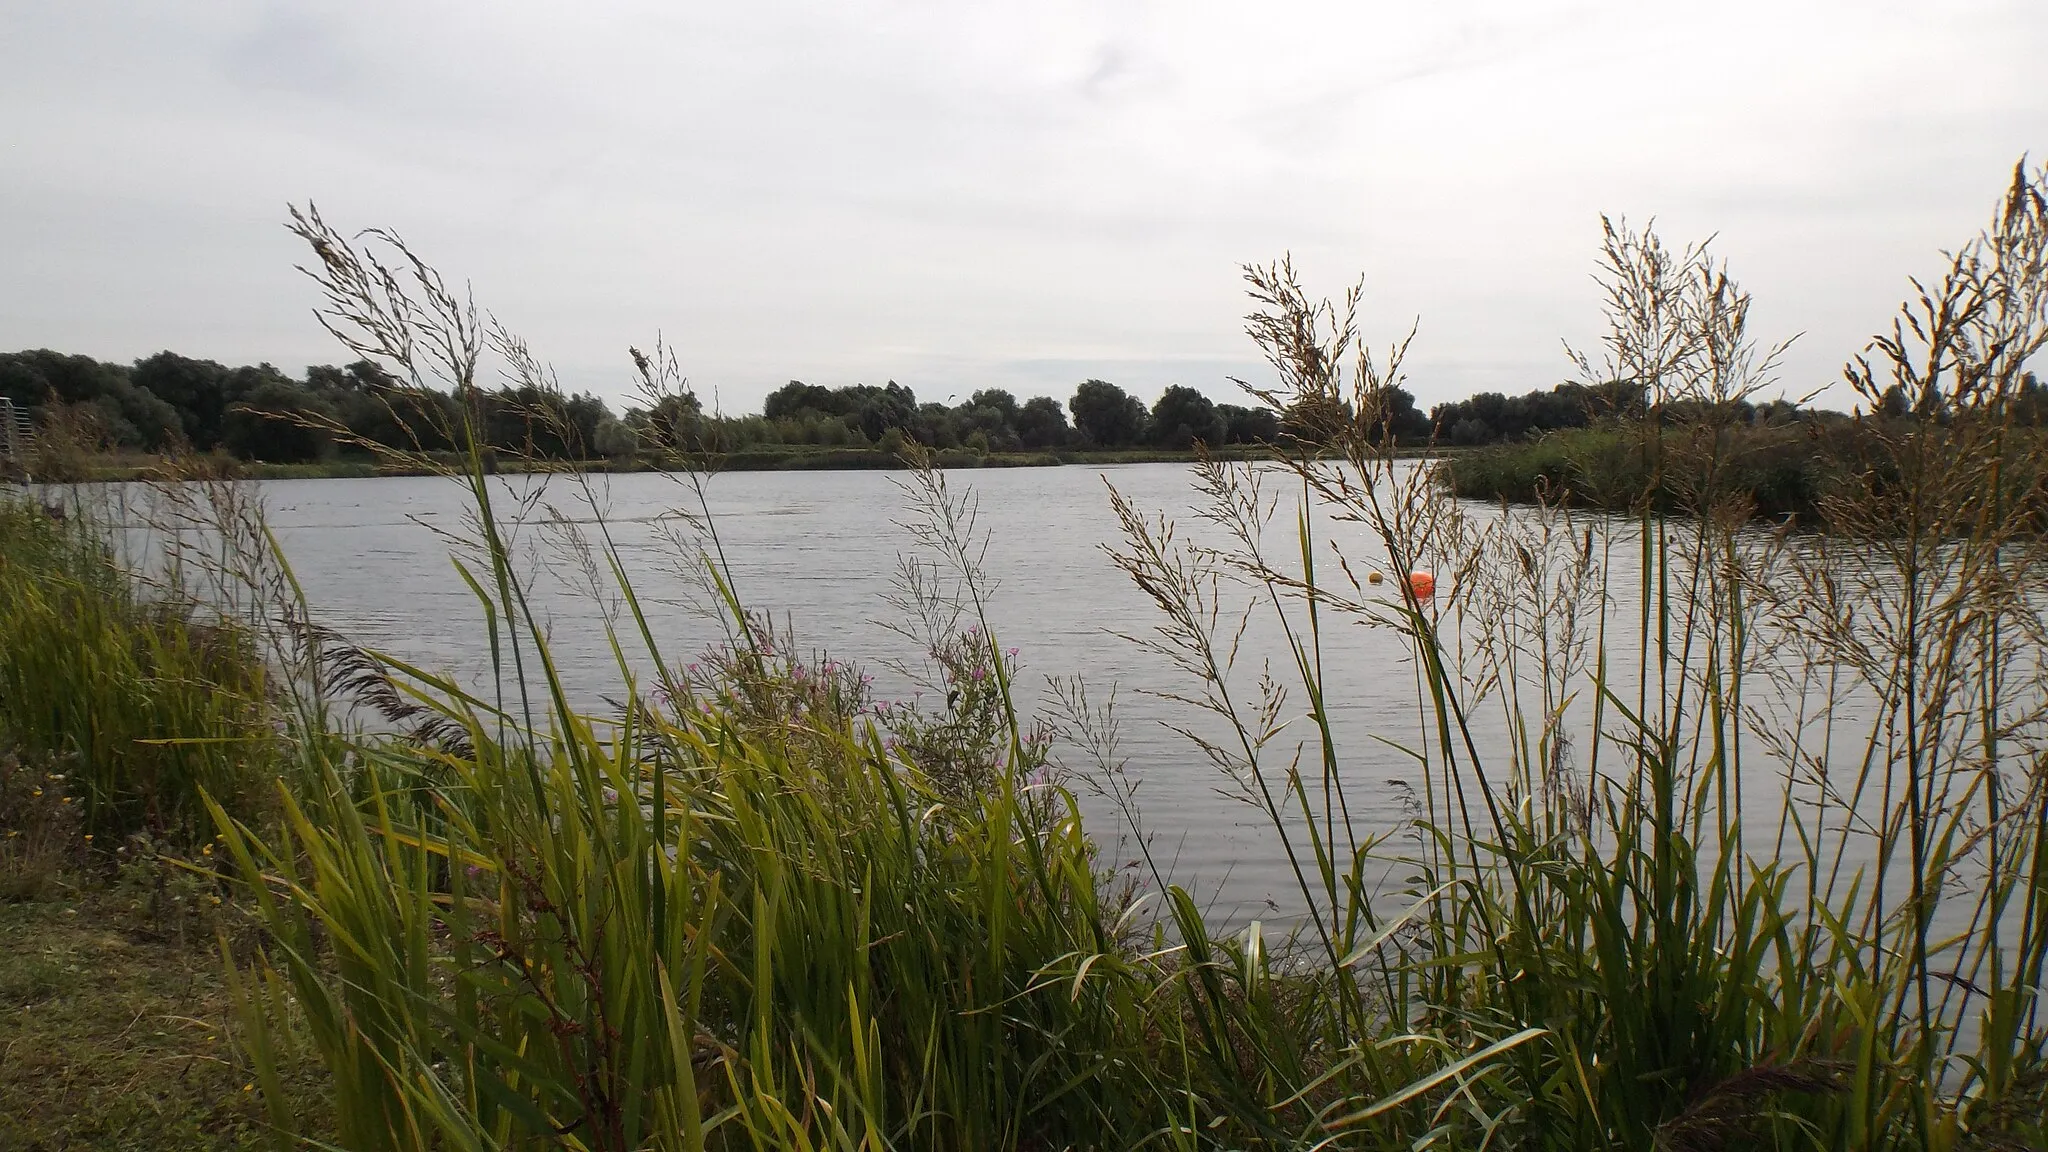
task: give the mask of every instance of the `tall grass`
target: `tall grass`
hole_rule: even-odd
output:
[[[1373,1078],[1361,1078],[1318,1049],[1263,1047],[1312,1024],[1256,929],[1241,940],[1209,941],[1191,899],[1176,890],[1171,913],[1195,945],[1183,949],[1118,898],[1065,790],[1051,779],[1009,701],[1009,662],[979,625],[944,651],[986,695],[961,690],[938,716],[877,718],[850,670],[783,659],[774,636],[734,608],[735,646],[643,693],[621,659],[630,702],[617,717],[594,719],[569,710],[541,633],[513,593],[499,651],[523,650],[543,671],[541,720],[367,652],[340,652],[358,692],[414,703],[420,744],[307,733],[278,833],[220,817],[274,944],[243,984],[245,1032],[282,1132],[295,1128],[270,1071],[296,1017],[334,1074],[340,1146],[356,1149],[456,1147],[1123,1147],[1249,1141],[1306,1146],[1376,1103],[1414,1118],[1437,1103],[1355,1097],[1362,1081],[1411,1088],[1413,1100],[1488,1056],[1461,1045],[1375,1053]]]
[[[1848,370],[1849,384],[1873,407],[1894,387],[1920,398],[1912,418],[1861,437],[1826,510],[1834,533],[1815,539],[1749,530],[1755,504],[1728,428],[1743,402],[1770,383],[1773,356],[1748,334],[1748,298],[1703,251],[1670,252],[1653,236],[1610,224],[1602,266],[1611,328],[1603,356],[1581,358],[1590,380],[1635,379],[1690,422],[1621,429],[1644,472],[1627,519],[1579,518],[1542,505],[1485,523],[1367,436],[1406,350],[1356,356],[1353,311],[1308,299],[1288,265],[1249,270],[1257,310],[1248,324],[1282,383],[1259,393],[1278,406],[1347,399],[1358,423],[1332,432],[1344,461],[1287,460],[1304,507],[1283,552],[1269,546],[1259,476],[1210,466],[1202,481],[1223,547],[1191,546],[1119,499],[1128,541],[1119,558],[1170,621],[1153,643],[1204,685],[1198,699],[1234,736],[1204,746],[1268,814],[1294,865],[1306,939],[1326,963],[1297,988],[1327,1003],[1322,1049],[1339,1052],[1358,1032],[1449,1036],[1541,1028],[1496,1068],[1515,1106],[1515,1141],[1554,1147],[2037,1147],[2044,1139],[2042,964],[2048,953],[2048,787],[2043,786],[2042,545],[2027,510],[2039,501],[2039,444],[2012,427],[2023,364],[2048,341],[2048,215],[2039,174],[2020,171],[1995,220]],[[1414,737],[1397,742],[1418,792],[1414,839],[1364,840],[1346,754],[1332,734],[1322,656],[1337,621],[1397,629],[1411,640],[1418,706]],[[1247,681],[1212,622],[1234,581],[1267,605],[1293,656],[1292,679],[1307,701],[1305,749],[1270,677]],[[1358,556],[1316,534],[1324,517],[1363,527],[1370,551]],[[1418,596],[1402,574],[1432,568],[1448,591]],[[1374,961],[1365,987],[1336,974],[1361,951]],[[1407,878],[1390,893],[1374,882],[1389,862]],[[1386,912],[1405,900],[1416,912],[1390,933]]]
[[[175,585],[145,588],[109,549],[105,532],[89,519],[59,519],[23,492],[0,493],[0,743],[66,780],[65,791],[82,806],[84,831],[96,834],[142,832],[186,838],[213,831],[201,793],[244,815],[265,797],[275,739],[265,662],[238,617],[210,612]]]
[[[987,627],[971,508],[927,468],[915,492],[925,559],[906,566],[901,607],[928,642],[947,702],[931,713],[870,707],[857,672],[801,660],[741,605],[708,522],[701,572],[726,613],[731,642],[687,668],[661,651],[596,500],[575,561],[616,599],[610,632],[620,674],[617,714],[594,718],[572,709],[509,546],[542,503],[503,503],[476,458],[464,474],[476,514],[457,550],[485,621],[496,683],[468,688],[304,629],[318,685],[302,715],[279,829],[219,816],[274,946],[241,977],[247,1045],[286,1133],[296,1126],[268,1071],[282,1046],[310,1042],[333,1071],[342,1147],[1117,1147],[1258,1142],[1305,1146],[1349,1125],[1426,1117],[1448,1085],[1492,1056],[1483,1044],[1391,1045],[1359,1053],[1261,1046],[1262,1038],[1315,1033],[1260,933],[1212,942],[1185,892],[1170,899],[1186,947],[1114,886],[1012,693],[1013,663]],[[416,308],[335,307],[329,316],[352,342],[413,379],[470,380],[485,347],[528,366],[522,346],[476,327],[473,312],[414,265]],[[362,285],[393,292],[400,279],[310,221],[330,293],[361,306]],[[409,737],[350,736],[331,730],[339,694],[379,709]],[[432,314],[435,339],[374,317]],[[1388,1096],[1359,1098],[1363,1083],[1393,1085]]]
[[[878,714],[854,670],[805,659],[743,607],[710,519],[692,557],[729,624],[726,647],[692,667],[663,652],[595,496],[575,560],[617,607],[606,618],[619,676],[610,715],[573,709],[511,555],[540,500],[506,503],[474,450],[464,470],[476,513],[458,554],[484,619],[496,682],[465,686],[303,628],[311,679],[278,828],[215,813],[274,944],[239,974],[245,1037],[281,1133],[296,1125],[270,1070],[279,1047],[309,1042],[334,1073],[341,1148],[1938,1148],[2043,1146],[2048,880],[2041,544],[2012,506],[2015,469],[2007,399],[2048,335],[2048,216],[2039,175],[2021,171],[1993,223],[1849,370],[1859,393],[1921,396],[1913,418],[1858,444],[1882,466],[1842,464],[1824,538],[1759,532],[1726,423],[1773,371],[1748,329],[1748,297],[1710,256],[1610,223],[1602,256],[1611,335],[1579,364],[1592,381],[1638,379],[1687,422],[1617,430],[1647,471],[1629,517],[1588,519],[1550,505],[1483,519],[1374,436],[1406,350],[1362,351],[1354,306],[1312,300],[1287,264],[1249,270],[1252,334],[1275,376],[1253,392],[1276,408],[1351,412],[1316,450],[1259,467],[1202,465],[1203,521],[1193,535],[1112,494],[1125,535],[1113,558],[1162,611],[1155,629],[1126,629],[1181,670],[1192,753],[1266,817],[1289,865],[1295,917],[1223,934],[1161,867],[1136,891],[1111,877],[1013,690],[1014,665],[987,627],[972,508],[927,469],[912,491],[924,561],[906,567],[902,608],[955,688],[936,714]],[[336,335],[404,380],[468,386],[487,352],[534,379],[545,370],[400,246],[394,263],[302,216]],[[1360,749],[1341,743],[1325,656],[1353,624],[1394,630],[1409,642],[1415,725]],[[381,709],[406,735],[351,736],[331,722],[340,696]],[[1281,666],[1250,665],[1238,641],[1241,611],[1264,614]],[[1392,762],[1409,807],[1393,821],[1358,786]],[[1131,789],[1104,780],[1149,861]],[[660,356],[639,359],[650,389],[673,375]],[[1434,595],[1404,577],[1433,570]]]

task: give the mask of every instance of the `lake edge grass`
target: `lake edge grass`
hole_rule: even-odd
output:
[[[656,644],[599,500],[576,553],[617,599],[607,638],[620,666],[616,714],[573,710],[507,543],[537,507],[496,492],[480,452],[449,474],[473,500],[473,532],[456,552],[484,615],[496,682],[460,685],[306,627],[289,629],[279,704],[292,737],[275,818],[214,816],[267,945],[229,967],[242,1049],[279,1132],[317,1130],[285,1085],[284,1051],[313,1049],[333,1077],[337,1139],[348,1149],[467,1147],[1136,1148],[2038,1147],[2048,1140],[2048,1037],[2039,1000],[2048,963],[2048,808],[2027,647],[2045,633],[2033,602],[2048,556],[2008,515],[2001,392],[2048,337],[2048,176],[2021,172],[1995,225],[1906,313],[1936,353],[1858,362],[1873,393],[1881,371],[1941,398],[1877,443],[1900,478],[1834,497],[1836,535],[1807,552],[1754,536],[1720,436],[1642,441],[1678,474],[1702,476],[1680,518],[1639,511],[1611,535],[1550,505],[1482,527],[1374,433],[1373,405],[1399,380],[1405,345],[1356,357],[1355,301],[1313,301],[1287,263],[1248,269],[1252,333],[1281,375],[1272,406],[1347,396],[1358,423],[1333,430],[1340,457],[1274,460],[1294,506],[1264,488],[1274,473],[1209,460],[1197,469],[1203,517],[1232,538],[1219,549],[1113,493],[1123,536],[1111,556],[1160,610],[1142,643],[1185,674],[1177,699],[1226,726],[1194,749],[1271,824],[1308,912],[1295,932],[1212,932],[1190,895],[1153,867],[1150,917],[1103,873],[1070,796],[1012,702],[1006,653],[983,619],[972,503],[927,468],[906,487],[924,605],[940,608],[930,648],[950,687],[945,712],[897,721],[868,712],[848,669],[810,665],[743,606],[704,502],[697,562],[731,629],[706,675],[680,672]],[[1723,402],[1760,386],[1743,293],[1704,255],[1610,223],[1602,268],[1617,352],[1654,368],[1653,389]],[[1411,644],[1416,714],[1413,843],[1364,834],[1350,813],[1320,655],[1352,623],[1394,629]],[[1812,670],[1863,678],[1878,704],[1860,765],[1845,761],[1804,807],[1796,726],[1775,829],[1742,822],[1744,694],[1770,685],[1753,645],[1792,641]],[[414,262],[440,341],[366,327],[353,337],[395,363],[430,342],[466,377],[493,336]],[[1236,669],[1220,588],[1246,589],[1288,638],[1290,687]],[[312,230],[331,294],[393,282],[341,237]],[[1364,525],[1377,551],[1329,570],[1317,509]],[[397,739],[336,730],[331,706],[352,693],[409,725]],[[1477,754],[1479,707],[1499,707],[1518,741],[1503,763]],[[1640,550],[1639,579],[1616,589],[1602,581],[1617,548]],[[1844,849],[1868,836],[1876,875],[1843,875]],[[250,539],[225,555],[261,557],[261,521],[220,517]],[[1641,628],[1607,633],[1616,597],[1641,604]],[[1566,722],[1579,692],[1596,711],[1583,733]]]

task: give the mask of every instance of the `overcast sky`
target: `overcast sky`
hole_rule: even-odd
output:
[[[8,0],[0,19],[0,349],[47,347],[125,361],[160,350],[298,369],[343,358],[316,324],[284,209],[311,198],[340,227],[392,226],[554,363],[567,385],[619,398],[628,382],[626,347],[665,333],[699,390],[740,411],[790,377],[830,385],[897,379],[932,400],[992,387],[1064,397],[1091,375],[1151,397],[1171,382],[1230,397],[1226,375],[1254,372],[1237,267],[1291,252],[1319,291],[1365,274],[1367,331],[1381,343],[1421,317],[1411,388],[1427,404],[1487,389],[1518,392],[1569,376],[1560,341],[1591,342],[1600,328],[1591,275],[1602,211],[1649,219],[1673,242],[1709,236],[1757,298],[1753,319],[1764,336],[1803,334],[1782,375],[1793,393],[1830,382],[1919,274],[1983,225],[2020,153],[2048,154],[2048,2],[1886,3],[1126,3],[543,3]]]

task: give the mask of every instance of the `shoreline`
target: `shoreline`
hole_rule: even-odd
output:
[[[261,480],[298,479],[347,479],[437,475],[466,466],[460,453],[433,453],[424,462],[399,462],[353,457],[289,464],[248,461],[212,455],[176,460],[166,457],[112,457],[85,462],[80,474],[60,480],[27,479],[29,483],[122,483],[191,478],[193,462],[219,478]],[[907,470],[910,466],[901,455],[877,449],[834,449],[820,450],[767,449],[653,459],[533,460],[487,453],[485,471],[497,474],[560,472],[619,474],[700,471],[705,472]],[[982,453],[964,449],[934,450],[931,461],[940,469],[1015,468],[1165,463],[1194,464],[1199,458],[1195,452],[1162,449],[1060,450],[1042,452]],[[1229,445],[1210,452],[1210,458],[1236,462],[1267,458],[1271,445]],[[1417,448],[1398,451],[1399,458],[1414,459],[1443,456],[1444,449]]]

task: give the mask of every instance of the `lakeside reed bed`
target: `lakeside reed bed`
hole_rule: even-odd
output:
[[[2015,433],[2006,404],[2048,336],[2048,210],[2041,173],[2020,169],[1992,221],[1848,371],[1859,396],[1903,389],[1919,401],[1857,449],[1880,456],[1827,492],[1827,535],[1756,532],[1727,414],[1772,382],[1773,353],[1748,331],[1748,296],[1710,255],[1610,222],[1601,257],[1610,335],[1578,361],[1589,381],[1636,380],[1688,420],[1632,430],[1653,478],[1618,521],[1543,502],[1482,520],[1378,433],[1408,345],[1371,353],[1358,335],[1357,298],[1316,300],[1287,263],[1248,269],[1249,329],[1273,373],[1247,390],[1276,409],[1334,412],[1317,443],[1261,464],[1200,464],[1201,532],[1192,535],[1110,490],[1123,533],[1108,555],[1155,603],[1158,617],[1117,625],[1179,672],[1178,683],[1145,685],[1188,708],[1189,762],[1261,813],[1289,859],[1297,919],[1222,933],[1152,853],[1140,801],[1101,698],[1068,684],[1048,716],[1020,714],[1014,657],[991,628],[972,498],[926,467],[905,488],[912,542],[894,609],[923,646],[941,706],[879,710],[856,667],[814,657],[745,606],[703,487],[682,479],[679,552],[727,623],[727,643],[709,655],[667,653],[595,491],[564,475],[553,493],[507,500],[473,456],[444,470],[473,497],[450,549],[477,602],[494,678],[463,684],[318,629],[256,516],[219,485],[186,490],[216,508],[213,589],[242,612],[273,673],[262,694],[282,741],[271,808],[240,809],[196,776],[264,941],[231,953],[241,1043],[280,1139],[369,1149],[1990,1148],[2048,1146],[2048,1028],[2039,1006],[2048,958],[2048,665],[2043,543],[2019,509],[2040,498],[2037,440]],[[310,213],[296,217],[336,337],[410,386],[463,391],[491,359],[521,382],[551,382],[539,360],[388,234],[345,237]],[[572,707],[515,551],[538,532],[605,602],[618,676],[604,714]],[[1415,723],[1366,749],[1339,744],[1323,655],[1360,625],[1407,640]],[[1357,798],[1358,763],[1395,761],[1412,801],[1392,833]],[[332,1075],[332,1108],[309,1123],[277,1080],[287,1056],[311,1052]],[[1252,661],[1240,644],[1248,612],[1282,640],[1283,661]],[[680,384],[670,353],[635,357],[650,393]],[[1084,827],[1078,794],[1101,794],[1123,828]],[[1134,876],[1097,846],[1117,834],[1143,861]]]
[[[0,500],[0,690],[0,740],[78,810],[75,821],[82,834],[120,838],[137,832],[191,841],[213,834],[203,795],[239,815],[265,804],[279,746],[269,702],[268,670],[239,614],[214,612],[168,572],[166,580],[143,581],[116,557],[107,528],[91,519],[55,517],[36,500],[11,495]]]

